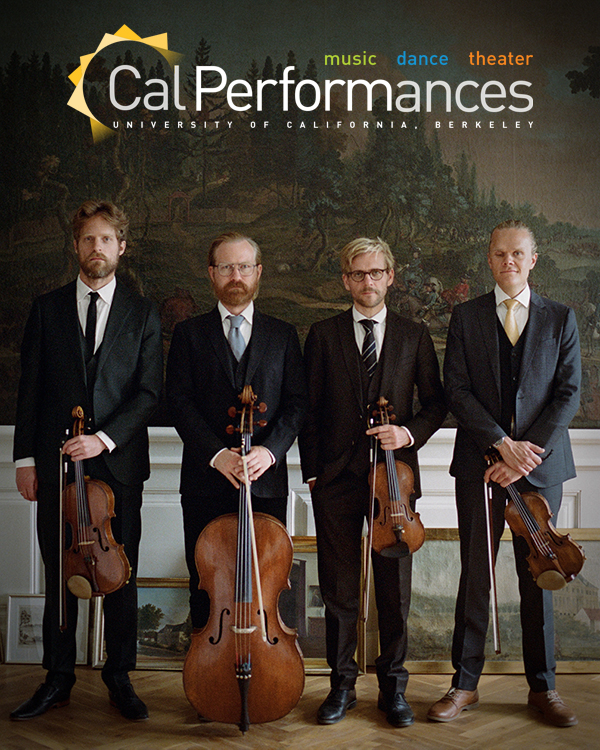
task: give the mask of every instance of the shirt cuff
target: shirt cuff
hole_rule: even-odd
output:
[[[401,428],[405,430],[409,437],[409,443],[406,447],[411,447],[414,445],[415,441],[413,436],[409,429],[405,426],[401,426]]]
[[[210,468],[215,468],[215,461],[218,456],[224,451],[228,450],[227,448],[223,448],[217,452],[212,458],[209,463]]]
[[[102,431],[97,431],[96,435],[106,446],[110,454],[117,446],[112,439]]]
[[[32,457],[27,457],[25,458],[19,459],[14,462],[16,468],[35,467],[35,459]]]

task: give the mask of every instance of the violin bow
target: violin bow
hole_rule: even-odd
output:
[[[249,478],[246,452],[247,448],[246,439],[246,430],[249,437],[253,432],[253,413],[256,397],[253,393],[251,386],[245,385],[240,397],[243,403],[241,428],[242,440],[242,449],[241,454],[244,477],[243,483],[246,489],[246,504],[249,522],[252,555],[259,608],[259,614],[261,630],[261,637],[265,643],[267,640],[267,635],[258,556],[251,495],[251,483]]]
[[[64,531],[65,523],[63,503],[63,495],[66,485],[67,464],[62,451],[62,443],[59,449],[59,474],[60,478],[59,487],[59,590],[58,594],[59,598],[59,609],[60,613],[59,628],[62,631],[66,630],[67,625],[66,620],[66,601],[64,571]],[[68,429],[65,434],[68,436]]]
[[[377,463],[377,438],[372,436],[371,443],[370,454],[371,470],[373,474],[368,523],[366,558],[364,565],[364,578],[362,608],[362,621],[366,623],[368,615],[368,603],[370,595],[371,567],[372,563],[371,556],[371,552],[373,536],[373,527],[376,489],[375,484],[375,474]],[[373,426],[369,423],[369,427]]]
[[[487,537],[488,561],[489,567],[492,616],[494,648],[497,655],[501,653],[498,612],[496,579],[495,572],[495,562],[493,535],[492,505],[493,493],[491,483],[484,483],[485,487],[484,494],[484,499]]]
[[[253,516],[251,493],[251,484],[248,473],[247,460],[247,456],[242,454],[242,460],[244,476],[244,483],[246,488],[248,513],[250,522],[249,524],[251,540],[251,544],[253,563],[255,574],[257,593],[260,614],[261,634],[263,641],[267,642],[267,636],[260,575],[259,564],[256,540]]]

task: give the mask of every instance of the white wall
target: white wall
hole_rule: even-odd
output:
[[[187,573],[184,559],[182,521],[178,490],[181,443],[174,430],[169,428],[150,428],[152,476],[145,486],[143,513],[143,527],[139,573],[140,577],[185,577]],[[12,459],[12,427],[0,426],[0,631],[6,635],[7,594],[30,594],[43,592],[43,577],[35,530],[35,504],[23,500],[16,491]],[[562,508],[556,526],[560,528],[600,528],[600,504],[598,500],[600,481],[600,430],[572,430],[571,434],[578,476],[565,484]],[[417,505],[425,528],[456,527],[452,478],[448,474],[455,430],[439,430],[420,453],[423,496]],[[288,510],[288,527],[293,536],[311,536],[315,534],[308,488],[302,484],[297,447],[295,444],[288,457],[291,499]]]

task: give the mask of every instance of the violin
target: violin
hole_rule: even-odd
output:
[[[531,573],[538,586],[543,589],[558,590],[574,579],[582,569],[585,559],[583,548],[572,540],[569,534],[560,535],[550,520],[553,516],[547,501],[540,493],[533,491],[520,493],[512,483],[506,488],[510,499],[505,509],[505,518],[513,533],[524,538],[528,545],[530,552],[527,559]],[[489,466],[502,460],[497,449],[491,449],[486,455]]]
[[[66,627],[64,613],[64,583],[77,598],[89,599],[93,596],[100,596],[114,592],[126,584],[131,576],[131,568],[122,544],[118,544],[112,535],[111,520],[114,516],[114,495],[110,487],[102,481],[91,479],[84,475],[83,461],[74,461],[75,481],[62,489],[61,496],[62,519],[61,524],[61,546],[63,550],[62,560],[61,593],[63,600],[63,618],[61,629]],[[85,418],[83,408],[77,405],[72,412],[74,420],[73,436],[83,435]],[[66,476],[67,462],[61,451],[62,474],[63,484]]]
[[[384,449],[385,461],[378,463],[375,456],[373,463],[373,470],[369,478],[372,497],[369,528],[372,548],[385,557],[402,557],[416,552],[423,544],[425,537],[425,531],[418,512],[411,510],[409,499],[414,490],[414,476],[412,470],[406,463],[395,459],[394,450]],[[373,417],[371,426],[388,424],[396,418],[387,400],[382,395],[377,402],[377,409],[373,411]]]
[[[201,631],[192,633],[192,640],[183,668],[184,690],[189,701],[202,717],[215,721],[237,724],[244,734],[252,723],[262,723],[279,719],[291,711],[300,699],[304,686],[304,665],[295,630],[285,626],[278,609],[280,591],[291,588],[288,578],[293,562],[293,543],[284,525],[270,515],[252,512],[251,492],[245,456],[250,452],[254,410],[265,411],[265,404],[255,405],[256,397],[248,384],[240,395],[242,409],[230,408],[228,414],[233,417],[240,413],[241,453],[244,469],[244,481],[240,485],[238,514],[223,515],[210,522],[201,533],[196,544],[195,559],[200,579],[200,588],[206,590],[210,599],[210,613],[208,623]]]

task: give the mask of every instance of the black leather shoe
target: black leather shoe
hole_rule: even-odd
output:
[[[39,686],[33,696],[11,712],[10,717],[13,720],[28,720],[44,714],[51,708],[56,707],[56,708],[68,705],[70,701],[70,692],[71,688],[66,688],[62,685],[52,682],[45,682]]]
[[[346,715],[347,711],[353,709],[356,705],[356,691],[353,689],[348,690],[340,689],[332,689],[318,711],[317,719],[319,724],[323,724],[327,725],[336,723],[342,720]]]
[[[395,693],[387,699],[384,694],[380,691],[378,701],[378,708],[386,713],[387,722],[395,727],[399,728],[409,726],[414,723],[414,714],[411,708],[405,699],[404,694],[400,692]]]
[[[142,700],[137,696],[131,683],[127,683],[123,685],[114,685],[109,691],[109,695],[110,703],[118,709],[124,718],[133,721],[142,721],[148,719],[148,711],[146,706]]]

